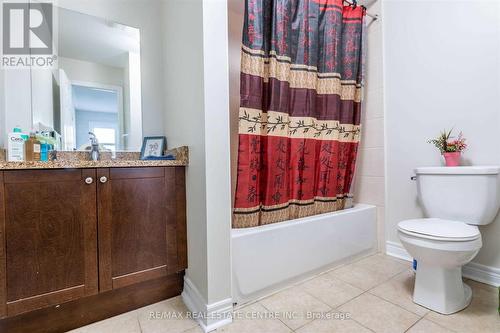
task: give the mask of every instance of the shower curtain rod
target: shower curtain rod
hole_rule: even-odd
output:
[[[368,12],[366,6],[362,5],[359,5],[365,10],[365,14],[370,17],[371,17],[373,21],[377,20],[379,19],[379,15],[375,14],[372,14]],[[354,0],[351,2],[352,1],[343,0],[343,2],[355,7],[358,6],[357,1],[358,0]]]

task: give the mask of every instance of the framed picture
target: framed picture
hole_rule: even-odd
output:
[[[141,159],[146,159],[149,157],[159,157],[163,155],[166,148],[166,137],[162,136],[157,136],[155,137],[144,137],[141,152]]]

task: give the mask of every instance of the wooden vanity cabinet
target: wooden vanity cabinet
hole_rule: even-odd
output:
[[[98,293],[96,187],[87,185],[84,181],[87,177],[95,178],[95,170],[79,170],[7,171],[3,172],[3,185],[0,191],[2,198],[4,219],[0,218],[4,236],[1,252],[3,253],[2,276],[3,285],[0,292],[0,297],[3,315],[13,316],[21,313],[91,295]]]
[[[185,211],[184,172],[182,168],[124,168],[120,169],[97,169],[98,184],[99,272],[99,283],[101,291],[111,290],[147,280],[171,274],[186,268]]]
[[[141,168],[122,168],[0,171],[0,320],[0,330],[14,322],[9,319],[34,318],[40,323],[54,313],[67,321],[61,328],[75,327],[153,302],[158,301],[167,295],[173,296],[181,291],[183,270],[187,267],[185,195],[185,180],[184,167],[145,167]],[[85,305],[96,309],[89,315]]]

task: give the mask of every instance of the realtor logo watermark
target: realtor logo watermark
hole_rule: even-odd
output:
[[[52,3],[7,2],[3,1],[2,34],[3,41],[2,50],[1,68],[20,68],[33,67],[50,68],[54,67],[57,57],[54,53],[53,41],[54,35],[54,9]]]

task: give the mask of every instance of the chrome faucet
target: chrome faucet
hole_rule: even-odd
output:
[[[93,132],[88,132],[91,145],[90,155],[90,159],[93,161],[98,161],[100,157],[99,144],[97,138]]]

